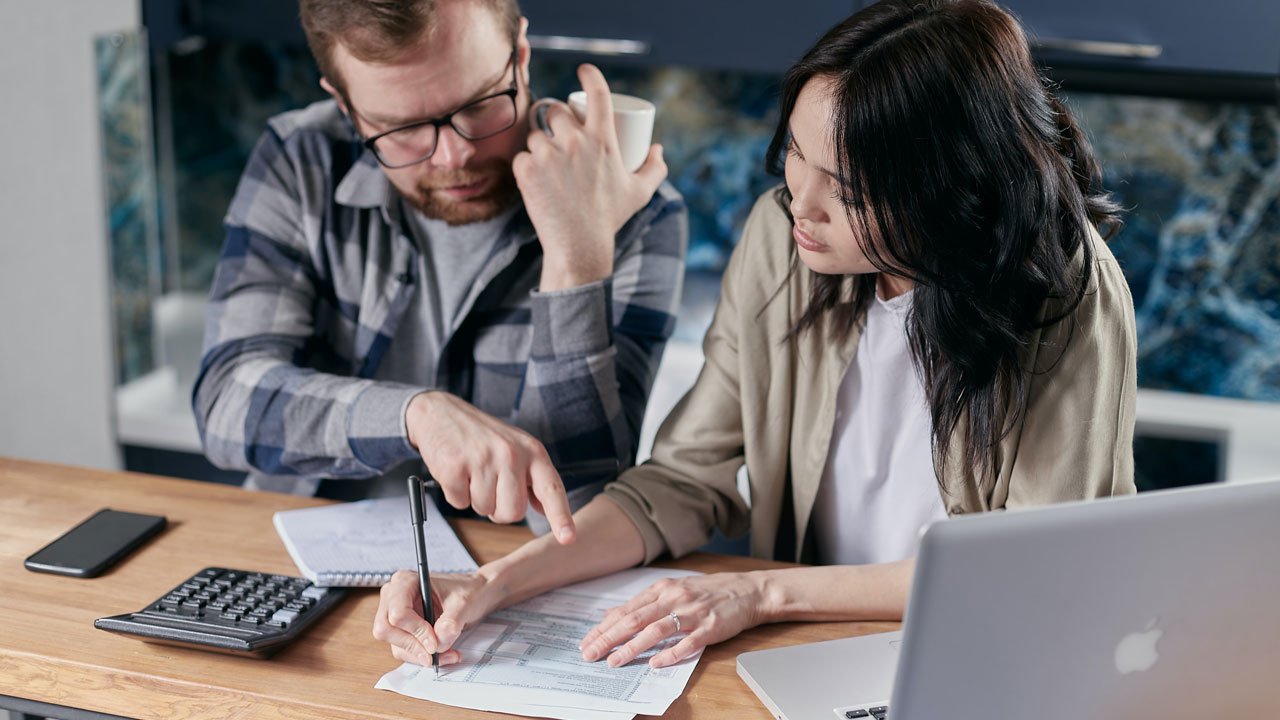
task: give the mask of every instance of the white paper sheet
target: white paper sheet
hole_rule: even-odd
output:
[[[692,572],[657,568],[637,568],[555,590],[493,614],[467,631],[455,645],[464,658],[460,663],[442,667],[438,681],[432,669],[407,662],[382,677],[374,687],[457,707],[572,720],[623,720],[638,714],[661,715],[683,691],[701,653],[676,665],[656,670],[647,666],[650,657],[684,636],[673,636],[623,667],[609,668],[603,660],[592,663],[583,662],[577,643],[601,620],[608,609],[622,604],[660,578],[697,574]]]

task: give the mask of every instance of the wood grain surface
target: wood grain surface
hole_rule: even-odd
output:
[[[247,491],[235,487],[131,473],[110,472],[0,458],[0,694],[136,718],[421,718],[484,717],[484,713],[453,708],[373,689],[378,677],[398,665],[384,645],[372,638],[371,626],[378,599],[376,589],[357,589],[295,642],[266,661],[141,642],[93,628],[95,618],[139,610],[196,571],[209,566],[299,575],[270,522],[275,511],[327,504],[325,500]],[[769,718],[769,714],[735,673],[735,656],[745,651],[897,629],[897,623],[815,623],[763,626],[706,651],[684,693],[666,713],[673,718]],[[102,507],[168,516],[169,527],[100,578],[82,579],[30,572],[22,566],[26,557]],[[501,556],[531,537],[527,529],[464,520],[452,521],[466,547],[480,564]],[[785,566],[747,558],[700,553],[660,565],[710,572]]]

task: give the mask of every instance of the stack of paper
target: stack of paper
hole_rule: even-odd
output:
[[[647,659],[684,636],[676,635],[621,668],[609,668],[604,661],[584,662],[577,644],[601,620],[608,609],[622,604],[660,578],[697,574],[686,571],[642,567],[554,590],[493,614],[467,631],[455,645],[464,658],[460,663],[442,667],[437,680],[432,669],[407,662],[381,678],[375,687],[456,707],[569,720],[624,720],[638,714],[662,715],[684,689],[701,653],[676,665],[656,670],[649,667]]]

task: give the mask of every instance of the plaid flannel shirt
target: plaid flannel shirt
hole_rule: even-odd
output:
[[[331,100],[273,118],[249,159],[226,218],[227,239],[217,268],[208,308],[201,369],[193,393],[193,406],[206,455],[218,467],[310,480],[372,477],[419,456],[408,440],[404,417],[410,398],[427,388],[372,379],[415,292],[419,250],[405,230],[395,190]],[[524,209],[516,213],[493,248],[440,353],[435,389],[446,390],[543,441],[556,464],[616,457],[625,468],[633,461],[648,394],[677,312],[687,243],[687,211],[679,194],[666,182],[617,234],[613,275],[600,282],[557,292],[538,293],[542,248]]]

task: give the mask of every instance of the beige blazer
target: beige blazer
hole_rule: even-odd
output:
[[[758,199],[724,275],[719,304],[703,344],[705,363],[696,383],[660,427],[650,461],[624,473],[604,491],[636,525],[644,539],[646,562],[667,551],[676,558],[702,546],[716,526],[730,538],[751,529],[751,554],[757,557],[803,561],[810,516],[831,443],[838,390],[858,344],[858,331],[838,343],[827,333],[807,332],[790,341],[782,340],[806,307],[813,275],[797,258],[789,220],[770,191]],[[1132,443],[1136,393],[1136,334],[1132,300],[1127,283],[1107,245],[1093,237],[1095,269],[1086,295],[1071,316],[1037,334],[1025,354],[1025,366],[1036,368],[1021,419],[999,445],[995,458],[996,478],[983,481],[959,460],[963,438],[953,439],[950,457],[933,457],[948,515],[1036,505],[1134,492]],[[739,496],[736,473],[746,463],[751,498]]]

